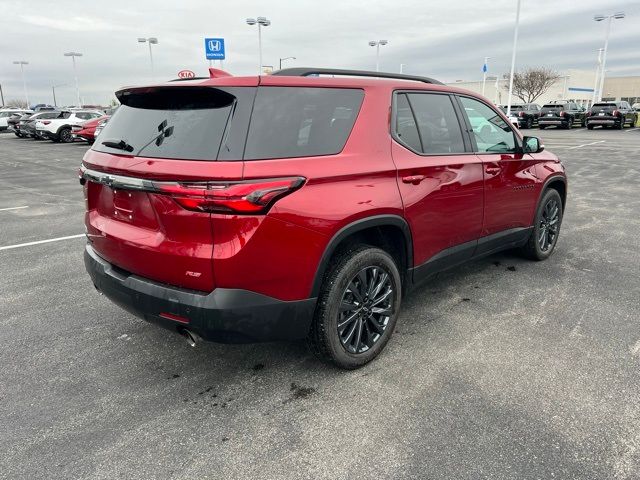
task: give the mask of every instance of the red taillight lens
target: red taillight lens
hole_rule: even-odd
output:
[[[291,193],[301,187],[306,179],[302,177],[283,178],[236,182],[219,182],[175,183],[154,182],[153,186],[157,192],[171,195],[174,200],[185,209],[211,213],[242,214],[255,214],[266,213],[276,200]]]
[[[520,111],[522,112],[519,112],[519,116],[522,117],[524,117],[524,111]]]
[[[589,109],[587,112],[586,110],[585,116],[587,116],[587,117],[591,115],[592,113]]]
[[[52,122],[50,121],[46,120],[41,122],[45,125],[48,125]]]
[[[616,109],[617,110],[613,110],[613,116],[619,116],[620,114],[620,112]]]
[[[560,111],[560,112],[559,116],[562,117],[566,116],[565,115],[565,111]]]

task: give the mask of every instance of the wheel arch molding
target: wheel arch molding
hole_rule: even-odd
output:
[[[566,206],[567,192],[567,180],[564,175],[560,174],[555,174],[548,177],[544,182],[541,189],[537,204],[538,206],[544,194],[549,188],[553,188],[559,191],[560,196],[562,200],[562,204],[563,212]],[[559,188],[555,188],[557,184]]]
[[[318,297],[324,277],[330,264],[331,259],[339,246],[343,245],[349,238],[357,238],[358,234],[362,234],[378,227],[393,227],[398,229],[402,232],[405,251],[400,253],[404,254],[405,266],[405,271],[413,266],[413,245],[411,231],[409,225],[405,219],[399,215],[387,214],[383,214],[356,220],[346,225],[333,235],[327,245],[320,259],[313,281],[310,297]],[[404,271],[400,273],[404,276]],[[401,266],[398,267],[402,270]]]

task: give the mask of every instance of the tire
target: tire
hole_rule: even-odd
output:
[[[573,121],[574,121],[572,117],[569,117],[567,121],[566,129],[571,129],[573,125]]]
[[[586,127],[586,119],[583,118],[581,122],[581,127],[584,128]]]
[[[57,137],[58,141],[64,143],[72,143],[74,140],[71,133],[71,129],[69,128],[63,128],[59,130]]]
[[[615,126],[616,129],[623,130],[624,128],[625,123],[623,118],[619,123],[619,124]]]
[[[532,118],[528,118],[526,123],[526,127],[524,128],[531,129],[533,128],[533,120]]]
[[[593,130],[594,126],[595,125],[587,125],[587,129],[589,130]]]
[[[537,208],[532,232],[527,242],[521,249],[521,253],[527,258],[539,261],[544,260],[552,254],[555,248],[560,232],[561,225],[563,217],[563,211],[562,200],[557,190],[550,188],[545,191],[541,199]]]
[[[391,336],[396,324],[400,308],[402,285],[398,268],[393,258],[385,250],[365,245],[357,245],[343,251],[335,256],[331,262],[333,266],[324,279],[308,338],[309,347],[321,359],[344,369],[354,369],[362,366],[374,359],[383,349]],[[367,287],[370,294],[372,288],[384,289],[385,294],[374,293],[372,298],[367,297]],[[338,328],[341,321],[344,325],[341,332]]]
[[[539,125],[539,129],[542,130],[543,130],[547,127],[543,125]]]

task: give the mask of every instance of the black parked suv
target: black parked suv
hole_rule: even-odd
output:
[[[625,125],[634,126],[637,120],[638,113],[634,111],[627,101],[621,101],[619,102],[605,102],[595,103],[587,114],[586,124],[588,129],[592,129],[596,126],[611,127],[623,129]]]
[[[549,103],[542,106],[538,122],[540,130],[549,126],[555,126],[568,129],[576,125],[584,127],[586,117],[584,109],[573,102],[565,102]]]
[[[538,124],[538,120],[540,116],[541,111],[541,107],[537,104],[531,103],[524,104],[512,105],[511,110],[514,115],[518,118],[518,124],[519,128],[525,128],[529,129]]]

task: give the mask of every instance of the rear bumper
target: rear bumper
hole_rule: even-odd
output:
[[[542,118],[538,120],[539,125],[565,125],[569,122],[567,120],[558,118]]]
[[[283,301],[247,290],[218,288],[208,294],[164,285],[123,271],[98,256],[91,245],[87,244],[84,255],[85,267],[97,289],[120,307],[141,318],[177,332],[187,328],[206,340],[224,343],[243,343],[299,339],[307,337],[316,303],[316,298],[294,301]]]
[[[589,117],[587,120],[587,124],[590,125],[610,125],[619,124],[621,120],[622,119],[610,117],[599,117],[595,116],[597,117]]]

